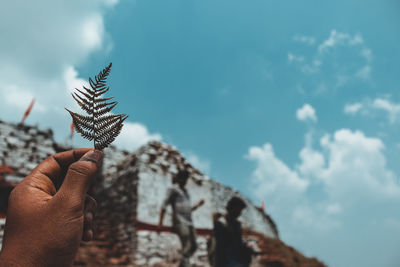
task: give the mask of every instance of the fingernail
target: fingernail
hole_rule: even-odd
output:
[[[83,161],[89,161],[95,163],[99,168],[102,164],[103,154],[101,151],[96,150],[92,150],[90,151],[89,151],[85,154],[84,155],[80,160]]]
[[[87,221],[91,222],[93,219],[93,214],[91,212],[87,212],[85,215],[85,217],[87,220]]]
[[[89,241],[93,240],[94,234],[93,235],[93,230],[89,229],[91,230],[87,230],[86,233],[85,233],[88,240]]]

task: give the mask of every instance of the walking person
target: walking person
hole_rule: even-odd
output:
[[[238,218],[246,207],[245,203],[241,198],[234,196],[228,202],[226,208],[226,215],[219,214],[215,214],[213,218],[214,222],[214,227],[213,232],[215,243],[215,251],[212,263],[213,267],[247,267],[251,264],[252,256],[260,254],[247,245],[242,238],[242,229],[241,224],[238,220]]]
[[[181,169],[174,178],[174,183],[168,190],[164,201],[161,208],[159,219],[158,231],[161,230],[167,206],[171,204],[172,210],[172,215],[173,231],[178,235],[181,245],[181,261],[179,267],[190,267],[190,257],[193,255],[197,248],[196,237],[194,230],[192,218],[192,212],[204,204],[204,199],[200,200],[195,206],[191,206],[190,197],[185,187],[189,177],[189,172]]]

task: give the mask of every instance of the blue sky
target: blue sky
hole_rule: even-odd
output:
[[[0,108],[0,119],[18,122],[32,98],[36,96],[36,104],[27,122],[54,129],[57,140],[64,142],[68,133],[70,119],[62,107],[75,107],[69,93],[112,61],[113,67],[110,78],[111,92],[119,103],[117,110],[131,116],[115,145],[132,150],[150,140],[160,140],[178,147],[193,163],[212,177],[239,190],[258,203],[264,198],[267,210],[277,222],[283,240],[307,255],[318,257],[330,266],[399,266],[400,260],[397,250],[400,244],[400,166],[397,162],[400,157],[400,105],[398,65],[400,61],[400,4],[397,0],[374,1],[333,1],[153,0],[58,1],[43,0],[32,3],[16,1],[6,3],[0,12],[0,79],[0,94],[5,102]],[[87,145],[76,136],[75,145]]]

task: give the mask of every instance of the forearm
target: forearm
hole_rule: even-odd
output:
[[[193,206],[191,210],[193,211],[197,209],[204,204],[204,199],[203,199],[201,200],[197,203],[197,204]]]

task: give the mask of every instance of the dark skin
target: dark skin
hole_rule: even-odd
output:
[[[48,158],[41,163],[21,182],[15,187],[10,196],[2,250],[0,254],[0,266],[14,266],[23,267],[38,266],[42,267],[53,266],[71,266],[75,257],[81,241],[89,241],[93,239],[93,219],[97,205],[95,200],[87,195],[89,188],[102,164],[103,155],[101,151],[95,151],[91,149],[77,149],[56,154]],[[60,188],[56,190],[57,184],[61,184]]]
[[[157,232],[160,233],[161,230],[163,225],[163,222],[165,215],[166,210],[165,209],[161,209],[159,217],[159,223],[157,228]],[[184,179],[181,179],[177,180],[177,182],[181,189],[185,190],[186,192],[186,188],[185,188],[188,178]],[[205,199],[201,199],[197,204],[192,207],[192,211],[196,210],[197,209],[203,205],[205,201],[203,200]]]

